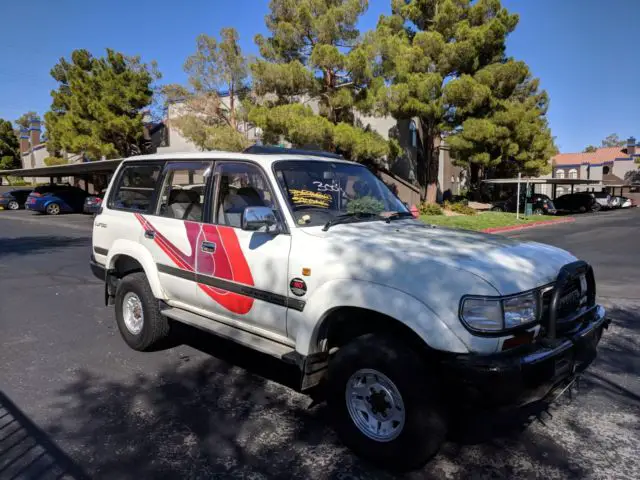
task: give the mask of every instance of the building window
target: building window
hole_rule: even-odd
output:
[[[565,173],[563,169],[560,169],[556,170],[556,178],[560,179],[564,179],[565,177]]]
[[[570,169],[568,173],[568,178],[571,179],[576,179],[578,178],[578,174],[577,169]]]
[[[409,126],[411,138],[411,146],[415,148],[417,148],[417,127],[415,121],[411,120]]]
[[[603,175],[606,175],[610,173],[610,167],[608,166],[604,166],[603,169]]]
[[[556,196],[560,196],[564,194],[564,188],[562,187],[557,187],[556,192]]]

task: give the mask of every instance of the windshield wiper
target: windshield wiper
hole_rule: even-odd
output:
[[[388,223],[390,223],[391,220],[396,219],[409,218],[413,218],[413,214],[409,212],[389,211],[391,212],[381,212],[379,215],[380,218]]]
[[[364,218],[374,218],[379,216],[377,214],[361,212],[356,212],[352,213],[348,213],[340,215],[329,221],[325,223],[324,227],[321,229],[326,232],[330,227],[339,224],[348,223],[354,221]]]

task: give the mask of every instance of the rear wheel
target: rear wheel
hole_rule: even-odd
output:
[[[61,211],[61,210],[60,206],[56,203],[51,203],[47,205],[45,210],[47,214],[52,215],[58,215]]]
[[[137,272],[128,275],[121,279],[117,286],[115,298],[116,318],[117,324],[122,337],[129,346],[135,350],[142,351],[147,350],[169,334],[169,325],[167,319],[161,315],[158,303],[150,287],[145,274],[141,272]]]
[[[19,208],[19,204],[17,201],[13,200],[9,202],[7,206],[9,210],[18,210]]]
[[[438,384],[421,358],[406,345],[378,335],[368,334],[359,337],[339,350],[330,363],[327,387],[327,401],[335,428],[343,442],[357,454],[380,466],[396,470],[410,470],[422,465],[437,452],[446,435],[446,424],[444,411],[438,397]]]
[[[544,211],[542,208],[537,208],[533,210],[533,214],[536,215],[544,215],[545,212]]]
[[[491,210],[491,211],[496,212],[502,212],[504,211],[502,207],[493,207]]]
[[[582,206],[580,206],[578,210],[581,213],[585,213],[587,211],[586,207]]]

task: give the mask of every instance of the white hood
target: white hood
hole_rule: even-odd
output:
[[[540,243],[514,240],[499,235],[478,233],[462,230],[428,226],[413,220],[396,220],[391,222],[377,221],[335,225],[325,232],[319,227],[303,228],[305,233],[320,237],[330,242],[339,244],[347,255],[355,249],[379,260],[392,260],[402,277],[413,276],[407,269],[424,265],[429,274],[439,276],[448,271],[447,277],[451,278],[451,270],[463,270],[483,279],[494,287],[500,295],[508,295],[524,291],[547,284],[555,280],[561,267],[577,259],[564,250]]]

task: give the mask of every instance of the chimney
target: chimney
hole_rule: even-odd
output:
[[[630,137],[627,141],[627,153],[630,157],[631,156],[636,154],[636,140],[634,137]]]
[[[41,122],[39,118],[35,116],[30,118],[29,131],[29,138],[32,149],[41,143],[40,137],[41,133]]]
[[[30,151],[29,132],[29,130],[25,128],[20,129],[19,144],[20,153],[21,155]]]

